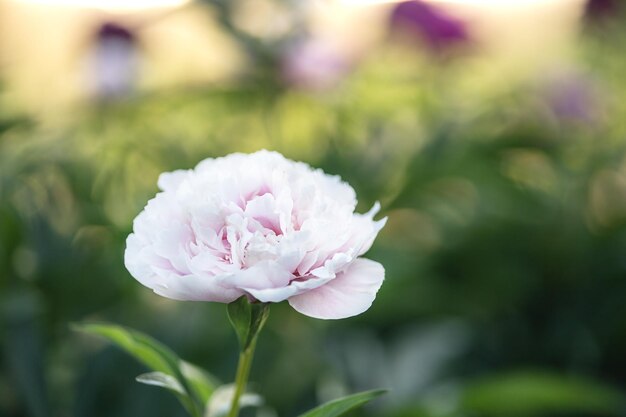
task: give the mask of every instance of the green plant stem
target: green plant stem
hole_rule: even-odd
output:
[[[235,391],[231,405],[231,408],[228,417],[237,417],[238,415],[240,403],[240,398],[245,391],[255,350],[256,338],[255,338],[246,349],[240,353],[235,382]]]

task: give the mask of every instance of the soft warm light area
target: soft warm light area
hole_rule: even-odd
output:
[[[18,2],[56,6],[67,6],[98,9],[113,12],[121,12],[161,8],[179,7],[190,2],[192,0],[13,0]]]
[[[438,4],[461,5],[466,5],[503,8],[513,8],[523,6],[523,7],[545,5],[555,4],[560,2],[581,3],[581,0],[427,0],[426,3]],[[337,0],[337,3],[357,5],[382,4],[387,4],[400,3],[400,0]]]

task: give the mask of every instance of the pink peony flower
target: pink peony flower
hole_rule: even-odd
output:
[[[134,221],[133,233],[128,237],[125,258],[126,267],[138,281],[160,295],[177,300],[211,301],[229,303],[244,295],[259,302],[279,302],[287,299],[294,309],[308,316],[326,319],[338,319],[360,314],[370,307],[384,279],[384,269],[380,263],[359,257],[367,251],[387,219],[372,220],[379,209],[378,203],[366,214],[354,213],[356,202],[354,190],[336,176],[330,176],[305,164],[288,160],[277,152],[260,151],[252,154],[233,154],[220,158],[203,160],[192,170],[183,170],[161,174],[158,183],[161,192],[152,199]]]

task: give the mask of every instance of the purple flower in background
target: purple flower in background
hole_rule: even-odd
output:
[[[433,52],[440,52],[451,46],[464,43],[471,40],[466,26],[464,22],[450,15],[443,10],[439,8],[418,0],[401,2],[394,8],[390,16],[391,30],[395,31],[399,30],[410,35],[415,35],[421,39]]]
[[[550,80],[544,90],[544,99],[551,111],[558,120],[562,122],[596,123],[599,117],[601,104],[599,95],[596,87],[592,80],[588,77],[580,74],[563,74]]]
[[[135,37],[132,32],[128,29],[116,23],[110,22],[106,22],[99,27],[97,34],[97,38],[102,40],[113,39],[124,40],[125,42],[134,43]]]
[[[584,16],[586,20],[590,21],[603,20],[615,16],[619,10],[619,6],[617,0],[588,0],[585,5]]]
[[[138,63],[138,50],[136,37],[131,30],[113,22],[108,22],[101,25],[96,33],[92,50],[92,76],[98,98],[106,100],[125,96],[132,92],[135,82]]]
[[[282,75],[285,82],[293,86],[309,90],[325,90],[336,86],[351,69],[352,65],[349,59],[331,43],[317,39],[310,39],[294,45],[286,50],[282,62]]]

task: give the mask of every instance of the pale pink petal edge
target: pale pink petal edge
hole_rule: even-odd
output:
[[[289,298],[289,303],[296,311],[311,317],[321,319],[340,319],[355,316],[364,312],[370,308],[384,279],[385,272],[383,266],[379,263],[368,259],[360,258],[353,262],[348,269],[341,273],[334,279],[319,288]]]

